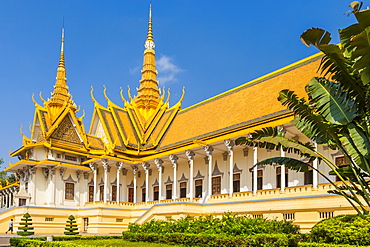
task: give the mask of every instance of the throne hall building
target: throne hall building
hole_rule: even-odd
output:
[[[4,187],[0,187],[0,228],[5,232],[9,221],[14,219],[16,229],[23,214],[27,212],[31,215],[36,233],[63,233],[67,217],[72,214],[76,217],[80,232],[95,233],[118,233],[126,229],[130,222],[142,223],[154,219],[166,220],[208,214],[221,215],[225,212],[261,217],[293,220],[305,232],[322,219],[341,214],[354,212],[347,201],[341,197],[326,193],[332,186],[314,171],[299,173],[287,169],[283,166],[254,167],[255,162],[269,157],[285,155],[294,157],[295,155],[277,151],[233,145],[236,139],[258,129],[270,126],[282,126],[288,137],[305,142],[310,141],[290,123],[294,115],[277,101],[278,92],[287,88],[296,91],[301,97],[305,96],[304,86],[315,75],[320,62],[321,54],[314,55],[187,108],[181,108],[184,92],[175,105],[169,105],[169,93],[160,90],[158,86],[151,12],[150,10],[148,30],[143,57],[142,75],[135,97],[129,91],[127,97],[121,94],[122,102],[112,102],[105,93],[106,102],[98,102],[91,91],[94,110],[89,129],[85,129],[82,117],[77,116],[78,110],[72,99],[67,82],[64,55],[64,33],[62,37],[60,57],[54,91],[47,101],[41,98],[42,104],[35,102],[35,112],[30,137],[23,136],[21,147],[10,154],[20,160],[4,170],[17,174],[17,183],[9,183]],[[319,145],[317,149],[340,165],[344,162],[342,154]],[[326,174],[330,169],[323,164],[313,163]],[[335,181],[336,176],[328,176]]]

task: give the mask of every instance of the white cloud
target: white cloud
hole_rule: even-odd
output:
[[[142,67],[138,66],[136,67],[128,69],[130,70],[130,74],[137,74],[135,73],[140,72],[140,68]]]
[[[177,81],[176,75],[183,70],[181,69],[173,63],[172,58],[162,54],[158,60],[157,61],[158,78],[157,78],[160,84],[160,85],[164,85],[167,83],[172,83]]]

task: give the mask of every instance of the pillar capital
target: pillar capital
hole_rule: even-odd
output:
[[[206,145],[205,147],[204,145],[204,150],[206,153],[206,154],[208,157],[212,155],[212,153],[214,150],[212,146]]]
[[[224,141],[226,147],[227,147],[229,154],[230,156],[231,154],[231,153],[233,150],[233,148],[235,144],[234,140],[229,139]]]
[[[135,166],[132,166],[134,176],[135,175],[136,175],[138,170],[138,166],[137,165],[133,165]]]
[[[177,162],[178,158],[176,155],[172,154],[169,156],[169,158],[174,168],[177,166]]]
[[[194,159],[195,153],[191,150],[186,150],[185,153],[189,161]]]
[[[154,159],[154,162],[158,169],[161,169],[163,165],[163,161],[164,160],[158,158]]]
[[[145,162],[141,163],[141,164],[146,174],[148,172],[150,165],[148,162]]]
[[[91,170],[95,173],[97,172],[97,168],[98,164],[94,163],[89,163],[89,166]]]
[[[122,168],[124,163],[122,162],[118,162],[116,163],[117,171],[117,172],[121,172],[120,171]]]

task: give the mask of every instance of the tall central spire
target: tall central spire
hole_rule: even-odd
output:
[[[49,99],[47,103],[48,107],[52,110],[53,115],[57,115],[57,114],[61,108],[67,104],[73,104],[70,93],[69,94],[67,83],[66,72],[64,54],[64,29],[63,27],[62,32],[61,47],[59,63],[57,70],[56,83],[55,83],[51,98]]]
[[[161,100],[160,93],[158,86],[156,65],[155,56],[155,52],[154,50],[155,46],[152,29],[152,9],[150,4],[149,18],[147,38],[145,42],[145,46],[143,66],[141,73],[142,73],[142,77],[140,81],[140,86],[138,90],[138,95],[134,99],[134,101],[145,117],[149,117],[156,108]]]

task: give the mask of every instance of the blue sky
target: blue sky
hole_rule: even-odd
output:
[[[102,92],[105,84],[109,98],[118,105],[123,105],[118,92],[121,86],[127,94],[127,86],[131,87],[134,96],[139,85],[140,75],[148,20],[149,0],[98,1],[100,0],[32,1],[0,0],[0,156],[6,161],[2,168],[18,159],[9,157],[8,149],[13,151],[22,146],[19,130],[20,124],[24,126],[23,131],[29,137],[29,124],[33,121],[34,107],[31,97],[34,92],[37,101],[41,104],[38,96],[41,90],[44,98],[48,98],[53,89],[59,57],[61,29],[64,17],[65,37],[65,53],[68,84],[74,100],[87,113],[84,119],[85,129],[89,129],[93,106],[90,96],[90,86],[95,88],[94,96],[103,106],[107,105]],[[212,0],[153,0],[153,27],[159,75],[161,85],[171,89],[171,105],[181,97],[181,89],[184,85],[186,91],[183,108],[187,107],[316,53],[315,48],[307,48],[300,42],[299,37],[302,32],[311,27],[321,27],[332,33],[334,43],[338,42],[337,29],[345,27],[355,22],[354,17],[345,15],[350,1],[338,0],[282,1]],[[365,1],[363,6],[368,7],[370,3]]]

